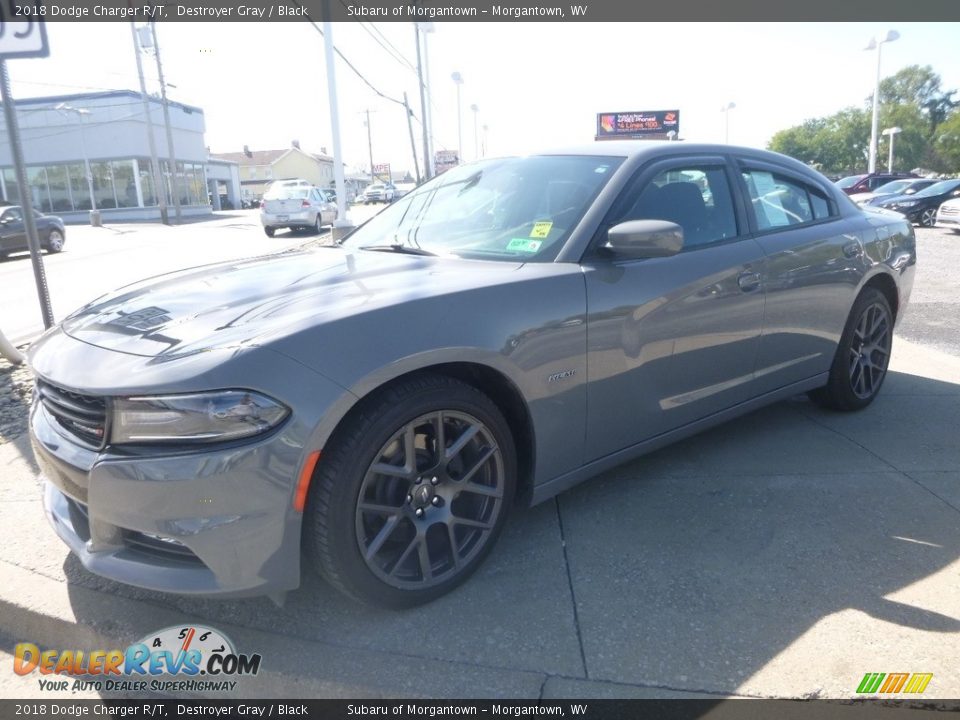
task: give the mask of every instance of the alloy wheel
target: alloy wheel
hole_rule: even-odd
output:
[[[55,253],[61,251],[63,246],[63,236],[59,231],[54,230],[49,233],[47,244],[48,250]]]
[[[418,417],[396,431],[375,456],[363,479],[357,501],[355,518],[356,538],[361,554],[369,569],[381,580],[394,587],[405,589],[425,589],[442,583],[454,576],[487,545],[504,507],[504,462],[493,433],[484,423],[467,413],[441,409]]]
[[[920,220],[920,224],[925,227],[931,227],[935,225],[936,221],[936,209],[928,208],[922,212]]]
[[[892,332],[890,317],[885,307],[879,303],[873,303],[865,309],[857,323],[850,348],[849,369],[849,379],[853,393],[860,399],[870,398],[878,391],[886,372],[890,355]]]

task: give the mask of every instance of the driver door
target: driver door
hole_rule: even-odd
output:
[[[674,256],[639,259],[614,256],[599,249],[583,263],[588,301],[588,424],[585,462],[594,460],[748,400],[754,392],[753,373],[762,332],[765,298],[761,282],[764,254],[758,243],[746,236],[745,213],[724,157],[697,157],[660,162],[640,171],[616,202],[594,241],[598,247],[606,240],[606,229],[626,220],[661,219],[679,224],[684,230],[684,248]]]
[[[9,252],[21,250],[27,247],[25,228],[20,208],[11,208],[4,211],[0,216],[0,251],[5,252]]]

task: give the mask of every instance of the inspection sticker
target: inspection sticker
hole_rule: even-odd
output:
[[[530,253],[537,253],[542,245],[542,240],[522,238],[512,238],[509,242],[506,248],[508,251]]]
[[[530,236],[532,238],[543,238],[547,237],[552,227],[552,221],[541,221],[534,223]]]

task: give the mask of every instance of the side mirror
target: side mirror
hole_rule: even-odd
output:
[[[602,248],[620,256],[635,258],[649,258],[673,256],[683,249],[683,229],[677,224],[662,220],[631,220],[619,224],[607,230],[607,239]]]

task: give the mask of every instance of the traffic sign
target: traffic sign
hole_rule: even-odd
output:
[[[45,57],[49,55],[44,18],[46,10],[42,0],[0,0],[0,59],[29,58]]]

